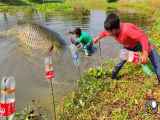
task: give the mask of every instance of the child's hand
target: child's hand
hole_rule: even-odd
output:
[[[73,37],[70,37],[70,41],[73,45],[75,42],[75,41]]]
[[[93,43],[95,44],[99,42],[103,37],[104,36],[99,36],[101,35],[98,36],[94,38],[93,39]]]
[[[147,51],[143,51],[141,59],[142,63],[142,64],[146,64],[148,61],[148,52]]]
[[[95,37],[94,39],[93,37],[93,43],[95,44],[99,41],[99,37]]]
[[[79,44],[75,46],[78,48],[81,48],[81,44]]]

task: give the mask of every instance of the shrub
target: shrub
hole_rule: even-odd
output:
[[[110,3],[111,2],[117,2],[119,0],[105,0]]]
[[[28,0],[29,2],[42,3],[44,1],[42,0]]]

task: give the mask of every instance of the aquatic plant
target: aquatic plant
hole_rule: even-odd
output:
[[[104,78],[106,74],[106,70],[101,66],[97,68],[90,68],[88,71],[88,75],[92,76],[96,78]]]
[[[37,101],[33,100],[32,99],[32,103],[27,105],[28,106],[24,106],[26,107],[21,111],[16,113],[15,115],[15,119],[18,120],[33,120],[31,119],[36,120],[48,120],[49,118],[48,111],[45,110]]]

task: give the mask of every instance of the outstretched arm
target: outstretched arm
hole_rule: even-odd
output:
[[[146,64],[148,60],[148,57],[149,53],[148,55],[149,50],[149,46],[148,37],[144,35],[145,36],[142,36],[139,40],[142,46],[142,64]]]
[[[147,36],[144,32],[145,31],[143,31],[139,28],[134,25],[127,31],[127,33],[129,38],[136,40],[141,44],[142,48],[142,64],[146,64],[148,60],[149,45],[148,37]]]
[[[107,31],[104,31],[102,32],[97,36],[93,39],[93,41],[95,44],[101,40],[103,38],[110,35],[109,34]]]

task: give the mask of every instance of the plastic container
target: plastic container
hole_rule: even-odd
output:
[[[52,57],[53,56],[49,55],[45,58],[45,75],[47,80],[51,80],[55,77],[55,73],[53,69],[53,64]]]
[[[120,54],[120,59],[123,60],[127,60],[128,62],[132,62],[136,64],[140,63],[140,54],[139,56],[138,52],[128,51],[130,50],[125,49],[121,49]]]
[[[154,73],[154,69],[150,61],[146,64],[141,64],[142,69],[145,74],[149,76],[152,76]]]
[[[146,64],[141,64],[140,54],[137,52],[130,51],[126,49],[121,49],[120,54],[120,59],[123,60],[128,60],[126,61],[131,62],[135,64],[140,64],[144,73],[149,76],[153,75],[154,71],[152,66],[150,62],[150,61]]]
[[[69,47],[71,52],[72,58],[74,65],[79,66],[80,62],[79,55],[77,48],[74,44],[71,44]]]
[[[1,120],[5,119],[12,120],[13,120],[15,112],[16,112],[15,101],[15,81],[14,77],[3,77],[3,78],[1,82],[1,90],[0,105],[0,116]]]

